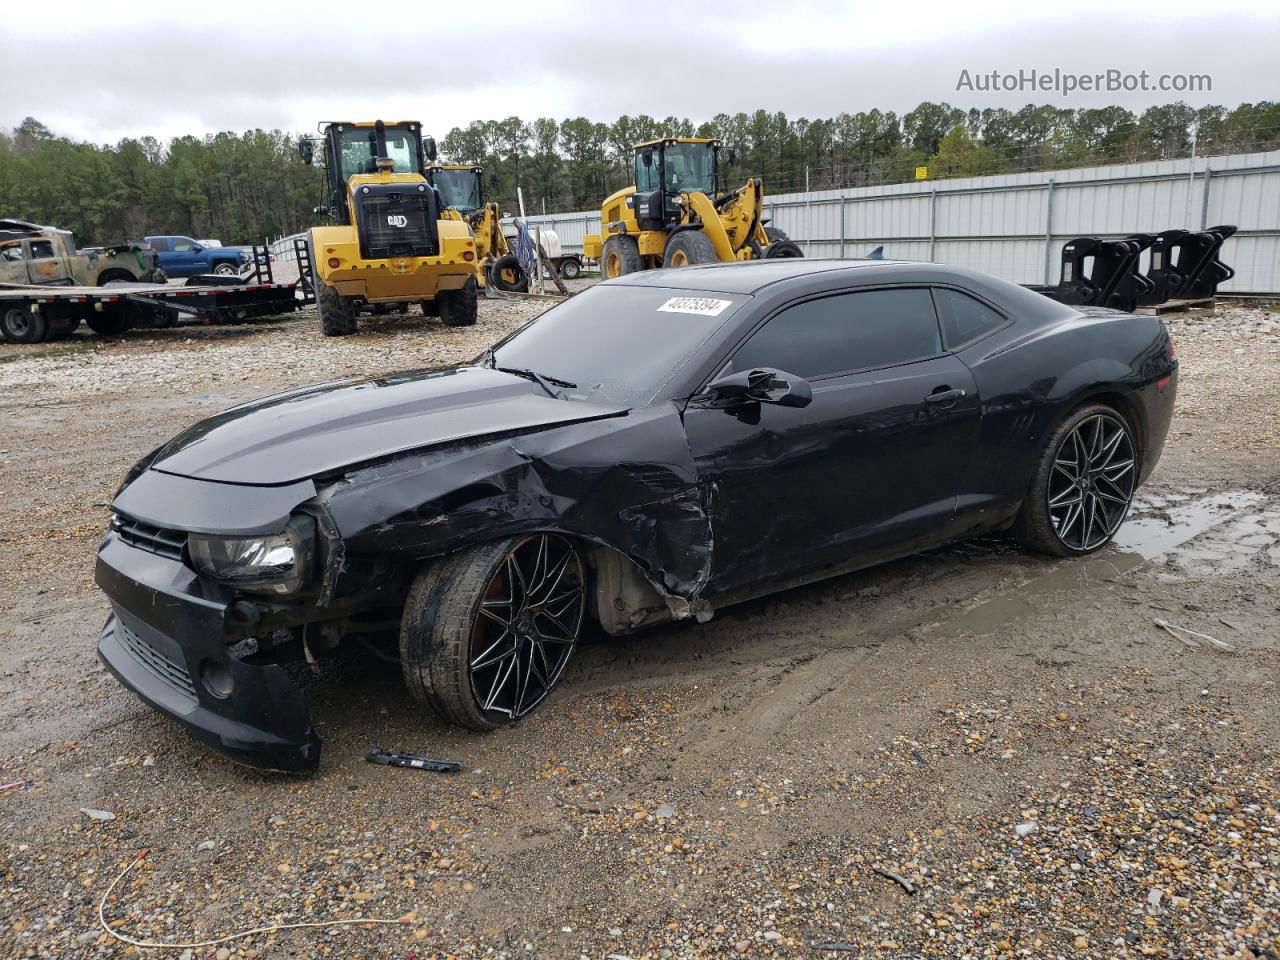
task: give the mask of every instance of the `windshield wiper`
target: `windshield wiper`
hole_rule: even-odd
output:
[[[560,399],[561,395],[551,388],[552,384],[567,389],[576,389],[578,384],[552,376],[544,375],[528,368],[510,368],[497,366],[493,347],[486,347],[479,359],[480,365],[488,368],[522,377],[535,382],[554,398]]]
[[[496,366],[492,369],[502,372],[522,377],[536,382],[549,395],[557,399],[562,399],[562,395],[552,388],[551,384],[568,389],[576,388],[577,384],[553,377],[542,375],[528,368],[509,368]]]

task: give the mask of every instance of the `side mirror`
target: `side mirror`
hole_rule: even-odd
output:
[[[812,388],[806,380],[773,368],[759,368],[725,376],[710,383],[707,390],[716,404],[727,406],[747,402],[771,403],[781,406],[799,408],[807,406],[812,400]]]
[[[653,156],[651,151],[646,151],[641,154],[642,163],[647,169],[653,166]]]
[[[433,137],[425,137],[422,142],[423,152],[429,162],[434,162],[437,157],[437,146]]]
[[[191,248],[191,253],[196,254],[204,252],[205,248],[199,244],[193,244]]]
[[[317,216],[329,216],[329,208],[325,206],[317,206],[313,208],[313,214]]]
[[[302,159],[305,164],[310,165],[313,163],[314,155],[314,145],[312,141],[308,139],[300,139],[298,146],[299,152]]]

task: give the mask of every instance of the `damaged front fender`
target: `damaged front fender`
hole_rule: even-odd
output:
[[[606,546],[629,558],[662,596],[675,618],[697,614],[704,606],[699,597],[711,574],[712,532],[704,498],[678,410],[669,402],[614,417],[497,439],[492,437],[399,456],[348,471],[341,479],[320,487],[317,499],[333,520],[344,546],[343,567],[390,556],[409,565],[487,540],[535,531],[553,530]]]

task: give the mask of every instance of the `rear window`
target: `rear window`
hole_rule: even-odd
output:
[[[941,352],[941,338],[932,300],[926,288],[911,288],[847,293],[806,301],[783,310],[753,335],[736,353],[732,366],[736,371],[769,366],[810,380],[852,371],[892,366],[937,355]]]
[[[996,330],[1006,322],[1005,317],[975,298],[959,291],[943,288],[935,288],[933,292],[948,349],[956,349],[972,342]]]

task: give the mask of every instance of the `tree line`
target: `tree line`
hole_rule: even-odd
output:
[[[928,101],[905,113],[873,110],[821,119],[790,119],[780,112],[721,114],[699,124],[682,117],[623,116],[608,124],[583,118],[482,120],[450,130],[439,140],[442,161],[483,164],[497,182],[486,190],[513,211],[519,186],[529,213],[589,209],[630,179],[633,144],[668,135],[717,137],[737,155],[729,184],[759,175],[770,193],[899,182],[913,179],[921,166],[931,179],[1185,157],[1232,153],[1280,148],[1280,102],[1266,101],[1229,108],[1172,103],[1134,112],[1119,106],[1075,109],[1033,104],[1015,111],[1000,108],[966,110]],[[0,215],[69,228],[82,246],[169,232],[242,244],[295,232],[315,222],[313,210],[322,198],[319,169],[300,163],[296,134],[275,130],[178,137],[164,144],[152,137],[127,138],[112,146],[72,141],[30,117],[9,133],[0,133]]]

